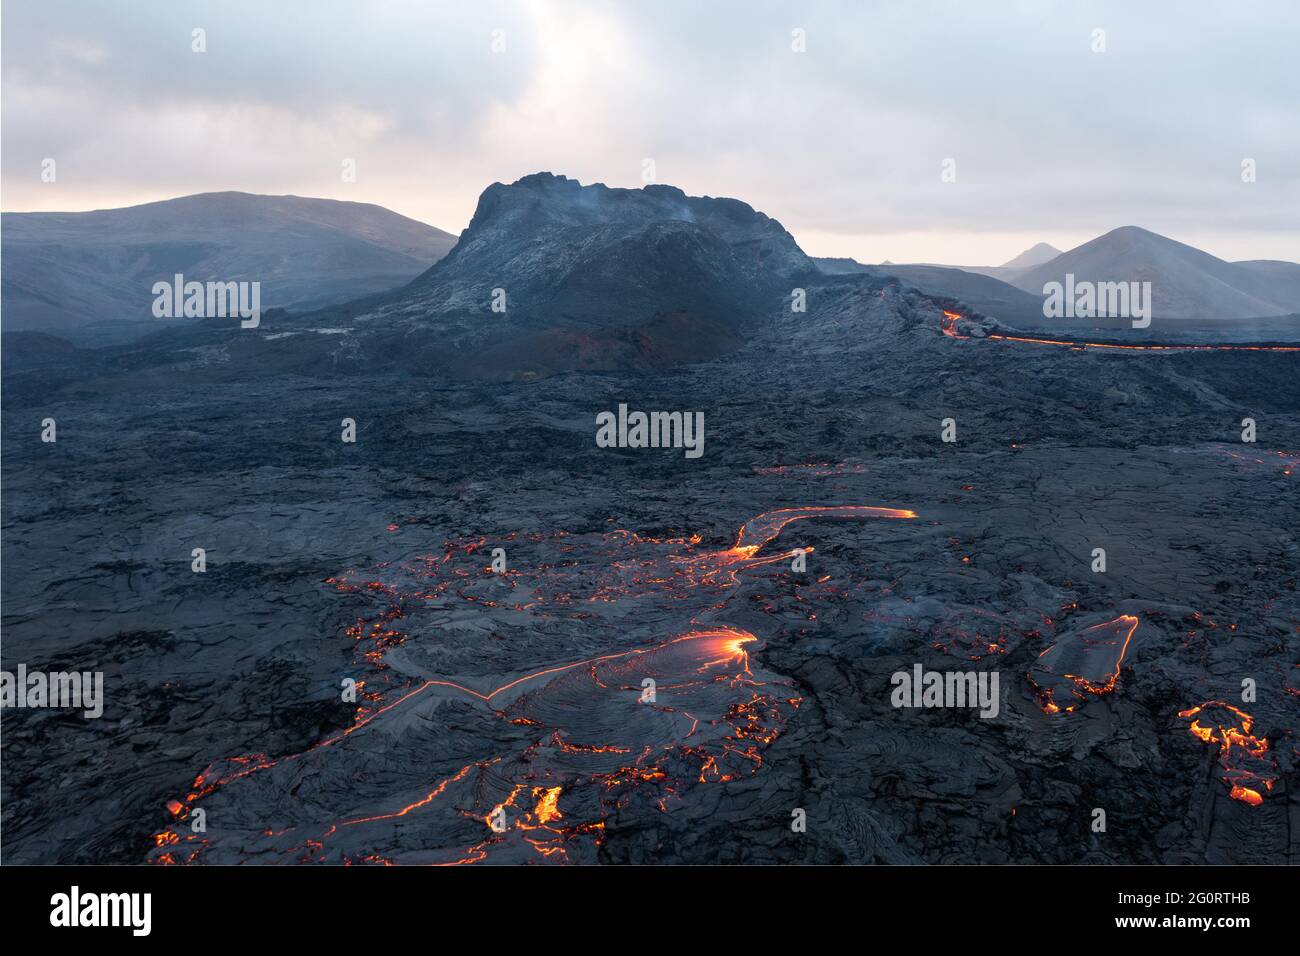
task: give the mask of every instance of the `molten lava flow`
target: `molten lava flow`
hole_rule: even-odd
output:
[[[788,682],[757,667],[749,655],[756,635],[738,628],[706,625],[653,644],[616,647],[568,661],[510,662],[509,671],[486,682],[481,674],[410,678],[412,656],[426,640],[414,626],[422,608],[442,609],[459,600],[499,615],[519,613],[529,622],[586,621],[604,607],[628,601],[634,615],[650,608],[718,610],[742,571],[787,559],[796,552],[759,555],[793,521],[817,518],[914,518],[913,511],[869,506],[816,507],[772,510],[745,523],[728,549],[704,548],[701,535],[657,539],[617,529],[601,535],[511,535],[512,569],[499,574],[483,566],[488,538],[446,543],[442,553],[327,579],[329,586],[380,603],[377,612],[353,625],[361,702],[350,724],[301,752],[279,757],[257,754],[216,761],[196,777],[191,793],[166,805],[173,826],[157,835],[152,859],[158,863],[197,862],[214,847],[182,825],[198,801],[221,801],[227,787],[248,788],[248,800],[224,799],[220,812],[235,815],[246,805],[258,818],[257,826],[222,830],[227,854],[300,862],[467,864],[493,859],[590,860],[612,811],[646,799],[664,813],[685,802],[694,787],[738,780],[761,769],[764,751],[780,734],[802,700]],[[498,752],[437,764],[426,779],[427,748],[404,757],[397,749],[449,699],[503,725]],[[317,821],[310,808],[326,804],[320,796],[284,802],[280,788],[314,790],[335,776],[354,781],[336,822]],[[411,826],[428,826],[433,819],[444,829],[463,819],[484,835],[474,842],[412,850]],[[831,598],[838,593],[825,576],[797,590]],[[366,762],[379,759],[385,782],[366,786]],[[262,822],[269,806],[287,808],[272,828]],[[534,563],[513,558],[533,546],[547,557]],[[391,668],[388,655],[401,648],[405,667]]]
[[[1223,444],[1215,444],[1210,446],[1214,451],[1235,461],[1241,470],[1248,472],[1273,467],[1284,476],[1290,477],[1300,470],[1300,452],[1292,452],[1284,450],[1264,450],[1247,453]]]
[[[956,329],[956,322],[964,317],[958,313],[951,312],[946,310],[942,313],[944,318],[941,321],[941,329],[943,334],[948,337],[955,338],[969,338],[959,333]]]
[[[404,816],[427,805],[444,793],[449,785],[463,780],[475,765],[469,763],[454,775],[443,780],[423,798],[390,813],[344,821],[342,825],[350,826],[382,820],[393,819]]]
[[[544,824],[561,819],[562,815],[558,808],[558,798],[562,791],[562,787],[552,787],[550,788],[535,788],[534,792],[537,797],[537,801],[534,810],[534,814],[540,824]]]
[[[993,340],[1071,347],[1077,349],[1102,349],[1126,351],[1161,352],[1210,351],[1256,351],[1279,352],[1300,352],[1300,346],[1278,346],[1207,344],[1127,345],[1123,344],[1074,340],[1057,340],[1027,336],[1012,336],[997,334],[990,334],[985,338]]]
[[[916,513],[910,510],[865,506],[830,506],[780,509],[762,514],[745,523],[740,530],[735,544],[729,553],[738,554],[746,558],[754,556],[760,549],[776,538],[787,525],[795,521],[811,518],[857,518],[874,517],[908,519],[917,517]]]
[[[1139,624],[1138,618],[1132,615],[1124,615],[1116,619],[1065,635],[1041,653],[1027,675],[1036,690],[1041,708],[1048,714],[1072,711],[1089,699],[1111,693],[1117,685],[1123,660]]]
[[[1192,718],[1188,731],[1205,743],[1214,743],[1219,745],[1218,761],[1223,772],[1222,780],[1229,785],[1231,798],[1257,807],[1264,801],[1263,792],[1271,791],[1278,777],[1278,765],[1269,751],[1269,740],[1251,734],[1255,722],[1249,713],[1217,699],[1179,712],[1179,718]]]
[[[1076,350],[1097,349],[1154,352],[1209,351],[1245,351],[1300,352],[1300,346],[1204,344],[1130,345],[1069,339],[1054,339],[1030,335],[1010,335],[991,333],[983,337],[989,340],[1068,347]],[[944,336],[957,339],[971,339],[957,330],[957,322],[965,317],[960,314],[944,310],[941,322],[941,331]]]

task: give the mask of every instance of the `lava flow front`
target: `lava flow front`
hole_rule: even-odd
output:
[[[1257,807],[1263,802],[1264,794],[1272,790],[1279,773],[1276,762],[1270,753],[1268,740],[1251,734],[1255,722],[1249,713],[1217,699],[1179,712],[1179,718],[1191,718],[1189,732],[1202,741],[1219,745],[1218,760],[1224,782],[1228,784],[1231,798]]]
[[[1300,346],[1265,345],[1195,344],[1127,344],[1069,339],[1060,339],[1031,335],[1011,335],[991,332],[979,337],[988,340],[1067,347],[1078,350],[1095,349],[1146,352],[1260,351],[1275,352],[1300,352]],[[943,310],[940,328],[944,336],[956,339],[970,339],[974,337],[961,332],[957,324],[966,318],[959,313]]]
[[[1139,624],[1138,618],[1130,614],[1063,635],[1039,655],[1027,676],[1036,690],[1040,705],[1047,714],[1071,712],[1089,699],[1112,693],[1118,681],[1121,666]]]
[[[752,777],[802,701],[791,683],[755,664],[758,636],[738,626],[699,623],[674,633],[671,621],[724,612],[739,573],[789,558],[798,551],[761,554],[792,522],[808,519],[914,518],[910,510],[862,506],[783,508],[746,521],[728,549],[704,549],[699,536],[657,539],[618,530],[596,535],[553,534],[503,540],[512,554],[538,557],[499,574],[482,565],[486,538],[448,544],[442,554],[392,562],[364,576],[343,575],[328,582],[344,596],[381,605],[353,628],[361,694],[353,723],[299,754],[243,756],[219,761],[200,773],[190,794],[167,805],[174,825],[156,835],[153,862],[238,862],[459,863],[594,861],[613,821],[626,811],[674,812],[701,787]],[[197,834],[184,824],[199,805],[222,825]],[[632,637],[648,623],[664,635],[652,640]]]

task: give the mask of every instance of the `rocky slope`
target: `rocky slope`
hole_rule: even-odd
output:
[[[883,277],[894,276],[913,287],[937,296],[962,302],[978,312],[1017,327],[1031,327],[1043,324],[1041,299],[990,275],[953,267],[921,265],[889,265],[867,266],[850,259],[816,259],[822,271],[832,275],[861,274]]]
[[[98,721],[57,710],[6,711],[2,747],[7,862],[299,863],[689,862],[1292,863],[1300,860],[1295,703],[1300,645],[1299,351],[1115,349],[1028,340],[889,275],[810,273],[779,227],[745,207],[653,189],[624,194],[544,176],[490,190],[464,251],[408,288],[327,313],[163,333],[126,347],[90,351],[27,335],[3,373],[4,666],[103,671],[107,701]],[[705,415],[705,453],[597,446],[595,417],[620,405]],[[893,706],[892,676],[916,668],[999,676],[999,713]],[[594,346],[585,356],[529,355],[538,380],[520,380],[522,319],[487,312],[477,298],[499,274],[518,293],[540,343],[566,334]],[[684,259],[588,275],[579,263],[616,262],[625,242],[646,249],[663,240]],[[706,317],[734,337],[710,359],[695,337]],[[458,321],[486,324],[477,353],[454,341]],[[795,281],[806,288],[808,311],[793,314],[783,298]],[[661,311],[684,325],[655,342]],[[44,418],[58,420],[58,442],[39,440]],[[694,279],[681,293],[669,287],[675,267]],[[1258,422],[1256,443],[1240,440],[1244,417]],[[752,302],[753,313],[711,311],[728,302]],[[637,298],[643,281],[665,299]]]
[[[277,375],[209,353],[125,353],[88,365],[84,354],[4,376],[4,664],[104,670],[109,702],[98,722],[55,711],[6,712],[3,746],[7,861],[302,862],[1296,862],[1295,706],[1297,538],[1295,354],[1107,352],[945,336],[942,306],[889,280],[846,275],[811,288],[808,314],[780,316],[723,359],[661,371],[554,375],[542,381],[479,384],[376,368],[350,377]],[[1140,621],[1111,684],[1069,712],[1049,713],[1040,701],[1043,651],[1126,614]],[[706,454],[596,448],[593,416],[618,404],[706,413]],[[890,705],[890,675],[914,667],[1000,673],[1003,701],[996,720],[953,709],[899,710]],[[1200,738],[1183,712],[1216,700],[1237,702],[1266,746],[1260,806],[1230,796],[1238,752]],[[850,505],[911,510],[915,519],[832,511],[783,525],[754,517],[780,509]],[[1243,446],[1237,425],[1246,414],[1262,422],[1258,445]],[[38,422],[48,414],[61,422],[57,445],[40,443]],[[806,573],[791,570],[789,549],[812,546]],[[645,677],[662,689],[655,708],[637,702]],[[360,701],[340,700],[343,678],[365,681]],[[357,444],[339,442],[341,417],[358,421]],[[493,547],[506,549],[507,574],[487,572]],[[207,548],[207,572],[191,572],[191,548]],[[1239,701],[1244,677],[1259,683],[1257,703]],[[1110,556],[1106,574],[1088,567],[1096,546]],[[945,417],[956,419],[957,443],[938,440]],[[208,813],[204,834],[188,827],[192,807]],[[507,806],[504,831],[487,824],[495,806]],[[1234,725],[1226,710],[1201,726]]]
[[[655,367],[712,357],[732,349],[791,292],[792,286],[817,270],[779,223],[736,200],[689,196],[671,186],[648,186],[637,191],[582,184],[564,177],[540,172],[509,185],[495,184],[484,190],[472,221],[451,253],[404,289],[374,307],[362,307],[338,319],[392,346],[399,341],[417,366],[501,377],[527,377],[565,369]]]
[[[226,192],[201,194],[125,208],[71,213],[3,213],[3,286],[4,328],[9,331],[29,329],[83,337],[87,326],[130,325],[135,332],[154,331],[159,321],[151,315],[153,283],[183,272],[187,280],[261,281],[263,308],[292,306],[301,309],[347,300],[402,285],[447,253],[456,240],[451,235],[372,204],[297,197]]]

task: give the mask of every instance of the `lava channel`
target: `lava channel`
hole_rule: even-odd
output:
[[[1264,345],[1194,344],[1126,344],[1069,339],[1059,339],[1028,335],[1009,335],[997,333],[991,333],[981,337],[986,340],[1066,347],[1078,350],[1094,349],[1149,352],[1251,351],[1280,352],[1300,352],[1300,346]],[[940,329],[944,336],[956,339],[969,339],[974,338],[959,331],[958,322],[966,317],[958,313],[943,310]]]

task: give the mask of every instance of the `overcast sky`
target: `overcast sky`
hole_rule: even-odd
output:
[[[549,169],[588,182],[640,187],[645,159],[653,159],[655,178],[695,194],[735,196],[779,219],[812,255],[996,265],[1040,239],[1065,249],[1119,225],[1137,224],[1230,259],[1300,257],[1300,3],[1226,2],[771,3],[753,2],[403,2],[388,0],[249,2],[7,0],[3,6],[3,162],[0,204],[5,211],[108,208],[205,191],[230,189],[368,201],[458,234],[486,185]],[[42,159],[56,160],[57,182],[41,182]],[[206,30],[206,53],[192,52],[193,29]],[[1255,160],[1257,182],[1242,182],[1242,161]],[[356,182],[341,180],[346,158],[356,162]],[[940,181],[947,159],[955,160],[956,182]],[[793,51],[795,29],[804,31],[806,52]],[[1104,30],[1105,52],[1095,52],[1095,30]]]

